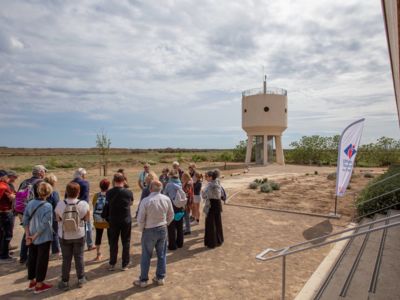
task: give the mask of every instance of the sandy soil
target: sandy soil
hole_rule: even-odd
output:
[[[223,246],[214,250],[208,250],[203,246],[204,220],[192,229],[192,234],[185,241],[184,248],[168,253],[167,277],[165,286],[159,287],[152,285],[144,290],[131,285],[140,272],[140,233],[134,225],[132,232],[131,265],[129,271],[107,271],[108,248],[104,237],[102,249],[105,260],[99,263],[90,262],[95,258],[95,252],[85,252],[86,270],[89,281],[82,289],[75,288],[76,277],[72,275],[71,282],[72,290],[62,293],[55,288],[43,294],[35,296],[30,292],[23,291],[27,286],[26,269],[18,264],[0,265],[0,299],[24,299],[28,298],[41,299],[154,299],[280,299],[281,261],[260,262],[255,259],[256,254],[268,247],[278,248],[309,239],[322,234],[340,229],[347,224],[352,212],[342,200],[338,211],[345,216],[338,221],[325,218],[228,205],[224,206],[223,219],[225,239]],[[329,212],[333,203],[331,197],[333,183],[326,180],[326,174],[333,172],[335,168],[272,165],[267,167],[253,167],[248,173],[237,176],[229,176],[233,171],[224,172],[223,184],[231,195],[240,192],[231,199],[231,203],[317,212]],[[331,248],[325,247],[287,257],[287,298],[292,300]],[[266,195],[247,189],[249,182],[260,177],[267,177],[282,183],[282,190]],[[61,260],[51,260],[46,280],[55,285],[59,279]],[[71,176],[70,172],[58,172],[60,191]],[[100,178],[97,170],[89,170],[89,179],[92,183],[92,192]],[[12,244],[17,245],[21,238],[22,230],[21,226],[16,226]],[[355,191],[367,182],[360,177],[352,185]],[[136,177],[137,169],[127,170],[132,183]],[[150,277],[155,273],[155,260],[150,270]],[[305,176],[306,173],[314,174],[315,169],[320,175]],[[383,169],[374,169],[373,172],[378,173]],[[137,201],[132,210],[136,209]]]

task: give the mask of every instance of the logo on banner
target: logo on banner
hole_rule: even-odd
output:
[[[354,155],[355,155],[357,151],[356,152],[356,148],[355,145],[351,144],[350,144],[345,148],[344,152],[350,160]]]

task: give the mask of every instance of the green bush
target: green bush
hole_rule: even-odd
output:
[[[273,181],[270,181],[269,183],[272,189],[275,190],[280,190],[280,184]]]
[[[330,173],[329,175],[328,173],[327,179],[330,180],[336,180],[336,173]]]
[[[293,149],[285,149],[285,159],[287,163],[325,165],[337,165],[338,145],[340,136],[336,135],[331,137],[325,137],[317,135],[311,136],[304,136],[299,140],[291,143],[290,146]],[[393,164],[400,163],[400,140],[396,140],[388,137],[381,137],[373,143],[362,145],[357,149],[356,166],[362,167],[385,166]]]
[[[252,182],[258,183],[257,184],[261,185],[268,182],[268,178],[264,178],[260,179],[256,179]]]
[[[255,182],[251,182],[249,185],[249,188],[252,189],[257,189],[259,186],[259,184]]]
[[[202,162],[207,161],[207,157],[204,155],[198,154],[194,154],[191,158],[192,161],[196,163],[198,162]]]
[[[237,162],[243,162],[245,161],[247,145],[247,140],[245,141],[240,141],[238,145],[233,149],[233,160]]]
[[[272,192],[273,189],[272,188],[270,184],[269,183],[265,183],[260,186],[260,191],[263,193],[268,193]]]
[[[376,178],[370,181],[366,188],[363,189],[357,199],[356,202],[357,211],[359,215],[364,215],[382,209],[398,202],[400,202],[400,191],[394,192],[382,197],[380,197],[372,201],[368,201],[368,200],[379,196],[399,188],[400,186],[400,175],[396,176],[385,181],[381,183],[375,185],[373,184],[389,177],[400,173],[400,165],[392,165],[387,172]],[[397,206],[391,207],[391,209],[400,209],[400,205],[395,205]],[[382,210],[381,213],[386,211]]]

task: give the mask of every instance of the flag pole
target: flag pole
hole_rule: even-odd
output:
[[[335,203],[334,214],[336,217],[337,213],[337,200],[338,198],[336,194],[335,199]]]

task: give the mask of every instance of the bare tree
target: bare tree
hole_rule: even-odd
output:
[[[103,169],[103,175],[107,177],[108,157],[110,151],[111,141],[111,140],[104,131],[103,129],[101,132],[97,134],[96,141],[96,146],[100,155],[100,165],[101,163],[100,176],[101,174],[101,169]]]

